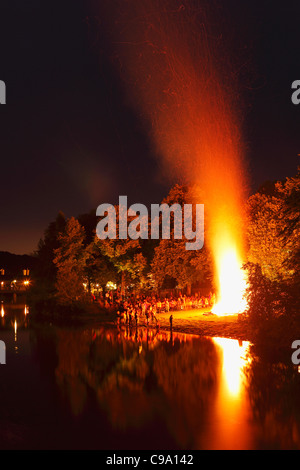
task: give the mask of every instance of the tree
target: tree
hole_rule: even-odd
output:
[[[118,222],[119,218],[119,207],[115,206],[116,214],[116,238],[112,239],[108,238],[99,240],[96,236],[95,243],[102,253],[113,265],[117,273],[121,274],[121,294],[125,295],[126,284],[131,283],[135,284],[138,288],[143,286],[146,279],[146,273],[147,261],[143,253],[141,240],[128,238],[124,239],[119,238],[119,226]],[[135,217],[127,216],[128,223],[132,222]]]
[[[204,248],[198,251],[188,251],[185,247],[185,240],[176,240],[172,239],[168,240],[161,240],[159,245],[155,250],[155,254],[153,259],[151,271],[157,283],[162,288],[167,277],[176,280],[176,287],[179,289],[187,288],[187,292],[190,293],[192,285],[197,282],[201,282],[205,283],[211,280],[210,264],[208,254]]]
[[[285,264],[285,260],[289,257],[291,241],[289,240],[283,245],[281,234],[284,230],[286,226],[286,221],[283,215],[283,201],[279,194],[273,196],[257,193],[248,199],[248,210],[249,214],[248,227],[248,237],[249,245],[248,260],[251,262],[260,266],[263,275],[274,281],[284,278],[285,279],[291,275]]]
[[[285,221],[285,224],[280,233],[280,237],[283,245],[287,247],[289,255],[284,262],[284,266],[289,274],[288,283],[291,288],[295,290],[295,296],[298,300],[298,296],[300,285],[300,166],[295,177],[287,178],[285,183],[278,183],[277,187],[279,194],[283,197],[282,211],[282,215]]]
[[[60,246],[59,237],[64,230],[66,225],[66,220],[63,213],[59,212],[55,220],[49,224],[44,233],[44,237],[39,240],[38,247],[36,254],[37,262],[37,289],[44,292],[46,291],[50,293],[54,290],[57,272],[57,268],[53,261],[55,256],[55,250]]]
[[[211,269],[212,265],[208,251],[204,247],[200,250],[186,250],[186,238],[178,239],[174,239],[174,218],[171,212],[171,222],[170,239],[161,239],[158,246],[155,248],[153,260],[151,266],[151,272],[158,286],[162,287],[166,279],[170,278],[175,280],[177,288],[182,289],[186,288],[189,294],[192,285],[198,281],[208,283],[212,280]],[[184,204],[195,204],[196,200],[192,189],[185,186],[175,185],[170,191],[168,195],[162,202],[170,205],[179,204],[182,208]],[[182,226],[184,230],[184,221]]]
[[[86,250],[87,256],[85,274],[88,286],[92,283],[94,284],[98,284],[104,288],[108,282],[112,282],[117,283],[118,279],[118,274],[116,269],[113,263],[108,256],[105,256],[101,250],[99,240],[95,240],[87,246]]]
[[[279,300],[284,294],[281,288],[281,284],[277,281],[271,281],[267,276],[263,274],[262,269],[260,265],[248,262],[245,266],[245,269],[247,269],[248,287],[246,291],[247,305],[247,310],[246,312],[249,316],[252,322],[260,326],[265,322],[278,317],[283,313],[282,304]]]
[[[88,213],[86,213],[82,214],[77,217],[76,217],[81,226],[84,228],[85,232],[85,244],[88,245],[94,241],[96,225],[97,225],[97,221],[96,210],[93,210]]]
[[[299,168],[297,175],[282,182],[276,182],[273,193],[267,194],[256,193],[248,201],[249,214],[248,233],[249,248],[247,268],[248,276],[248,306],[247,313],[253,321],[270,320],[281,317],[298,318],[300,305],[299,298],[300,276],[299,272],[300,262],[300,243],[299,239],[300,231],[300,173]]]
[[[58,237],[60,245],[55,251],[55,257],[53,261],[57,268],[56,291],[58,301],[62,304],[73,304],[85,299],[85,293],[83,283],[85,274],[87,254],[84,248],[84,240],[85,236],[84,229],[74,217],[71,217],[66,224],[65,231]]]

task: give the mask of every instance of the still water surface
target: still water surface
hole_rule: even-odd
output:
[[[172,449],[300,449],[300,375],[290,359],[290,354],[283,357],[271,351],[263,352],[246,342],[221,338],[210,338],[137,328],[130,329],[96,325],[79,328],[61,327],[50,325],[36,328],[30,325],[30,312],[25,305],[16,306],[0,304],[0,339],[6,342],[6,364],[0,366],[0,449],[103,449],[107,450]]]

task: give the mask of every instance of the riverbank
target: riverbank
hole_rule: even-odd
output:
[[[214,336],[223,337],[241,340],[251,341],[253,338],[247,321],[241,319],[240,315],[234,315],[220,316],[209,314],[202,310],[193,310],[189,311],[181,311],[157,314],[157,316],[161,329],[170,328],[170,315],[172,315],[172,327],[173,331],[182,332],[188,334],[195,334],[203,336]]]
[[[205,336],[224,337],[234,339],[249,341],[254,340],[247,320],[243,319],[238,315],[218,316],[207,312],[207,309],[194,309],[192,310],[187,310],[164,312],[156,314],[157,321],[149,321],[148,326],[151,328],[157,328],[158,325],[161,330],[171,330],[170,317],[172,314],[172,330],[181,333]],[[94,318],[104,323],[117,323],[116,314],[112,312],[103,311]],[[139,321],[139,326],[147,326],[146,320],[144,319]],[[133,320],[133,328],[135,325],[135,320]],[[92,320],[92,316],[88,317]]]
[[[262,325],[253,325],[246,317],[239,315],[228,315],[220,316],[207,312],[206,309],[193,309],[158,313],[156,315],[160,330],[171,330],[170,317],[172,314],[172,329],[174,332],[204,336],[229,338],[243,341],[247,341],[258,344],[289,347],[295,339],[300,339],[300,322],[291,321],[286,317],[281,317],[275,320],[269,321]],[[39,323],[54,323],[67,326],[100,325],[116,326],[119,320],[115,309],[108,310],[100,306],[96,303],[74,308],[59,306],[54,303],[36,306],[32,311],[32,321]],[[148,326],[145,318],[139,319],[139,326],[147,326],[150,328],[157,328],[157,321],[149,321]],[[135,327],[135,320],[133,319],[132,327]]]
[[[233,315],[219,316],[205,312],[205,310],[196,310],[164,313],[157,315],[161,329],[170,329],[170,315],[172,315],[172,327],[173,331],[204,336],[229,338],[244,341],[248,341],[254,344],[270,347],[273,351],[276,348],[290,348],[293,341],[300,338],[300,320],[294,319],[284,316],[271,320],[259,325],[255,325],[242,315]]]

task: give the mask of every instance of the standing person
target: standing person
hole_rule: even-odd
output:
[[[172,332],[173,320],[173,315],[170,315],[169,319],[170,323],[170,328]]]

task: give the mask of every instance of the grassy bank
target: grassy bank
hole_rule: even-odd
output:
[[[238,315],[229,315],[225,316],[209,315],[203,310],[193,310],[191,311],[185,311],[162,313],[158,315],[161,328],[170,328],[170,316],[172,313],[172,327],[174,331],[182,332],[188,334],[197,334],[207,336],[223,337],[241,340],[249,341],[253,343],[268,345],[274,347],[279,346],[290,347],[292,342],[296,339],[300,339],[300,321],[289,319],[283,316],[268,322],[258,325]]]
[[[161,329],[170,328],[170,315],[172,315],[172,327],[174,331],[182,332],[188,334],[196,334],[206,336],[214,336],[231,338],[235,339],[251,341],[253,339],[250,331],[248,322],[240,319],[238,315],[219,316],[215,315],[207,315],[205,311],[201,310],[193,310],[189,311],[182,311],[157,314]]]
[[[295,339],[300,339],[300,322],[292,321],[283,317],[258,325],[253,324],[247,318],[236,315],[219,316],[207,313],[204,309],[180,310],[179,311],[163,312],[156,315],[158,320],[160,329],[165,330],[170,330],[170,317],[172,314],[172,325],[173,331],[204,336],[209,336],[230,338],[254,343],[267,344],[271,346],[290,346]],[[76,325],[89,324],[94,322],[103,324],[107,323],[111,325],[117,323],[117,315],[115,309],[109,310],[104,308],[97,303],[87,303],[81,304],[79,303],[69,306],[60,305],[52,298],[46,300],[42,299],[38,301],[33,302],[30,308],[32,319],[37,322],[56,322],[61,324]],[[146,322],[143,318],[138,324],[146,326]],[[156,327],[156,322],[150,323],[149,328]],[[136,325],[133,319],[133,327]]]

